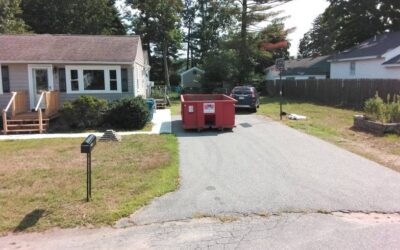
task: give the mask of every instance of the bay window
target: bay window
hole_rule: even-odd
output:
[[[67,93],[121,93],[121,68],[118,66],[66,66],[66,77]]]

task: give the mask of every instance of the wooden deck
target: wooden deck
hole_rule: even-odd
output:
[[[59,102],[59,95],[58,91],[48,91],[42,92],[41,96],[36,106],[35,110],[29,111],[28,108],[27,92],[13,92],[9,103],[2,113],[3,123],[3,134],[16,133],[42,133],[48,131],[50,120],[58,116]],[[44,105],[44,109],[40,108],[43,103]]]

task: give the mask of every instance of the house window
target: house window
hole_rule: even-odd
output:
[[[110,77],[110,90],[117,90],[117,71],[115,70],[111,70],[109,71]]]
[[[351,62],[350,63],[350,75],[355,75],[356,73],[356,63],[357,62],[353,61]]]
[[[66,81],[65,68],[60,68],[58,69],[59,81],[59,91],[62,92],[66,92]]]
[[[79,89],[79,83],[78,70],[72,70],[70,71],[71,75],[71,90],[76,91],[80,90]]]
[[[117,93],[121,92],[121,70],[119,66],[66,66],[66,78],[67,92],[76,93]]]
[[[122,80],[121,78],[122,84],[122,92],[128,92],[129,88],[128,87],[128,70],[126,68],[122,68],[124,69],[121,69],[121,76]]]
[[[105,90],[105,75],[103,70],[83,70],[84,90]]]
[[[0,94],[5,93],[9,93],[10,91],[10,85],[9,74],[9,70],[8,66],[0,65]]]

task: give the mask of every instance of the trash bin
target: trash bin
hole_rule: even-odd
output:
[[[195,129],[200,130],[210,128],[223,130],[224,129],[231,129],[235,127],[235,106],[236,100],[226,95],[220,94],[185,94],[181,96],[181,111],[183,127],[185,129]]]
[[[152,98],[148,98],[146,101],[150,115],[149,119],[152,120],[154,111],[155,109],[155,100]]]

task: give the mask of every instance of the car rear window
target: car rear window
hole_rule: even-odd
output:
[[[234,88],[232,92],[235,94],[251,94],[252,92],[251,93],[251,88],[246,87],[242,87],[240,88]]]

